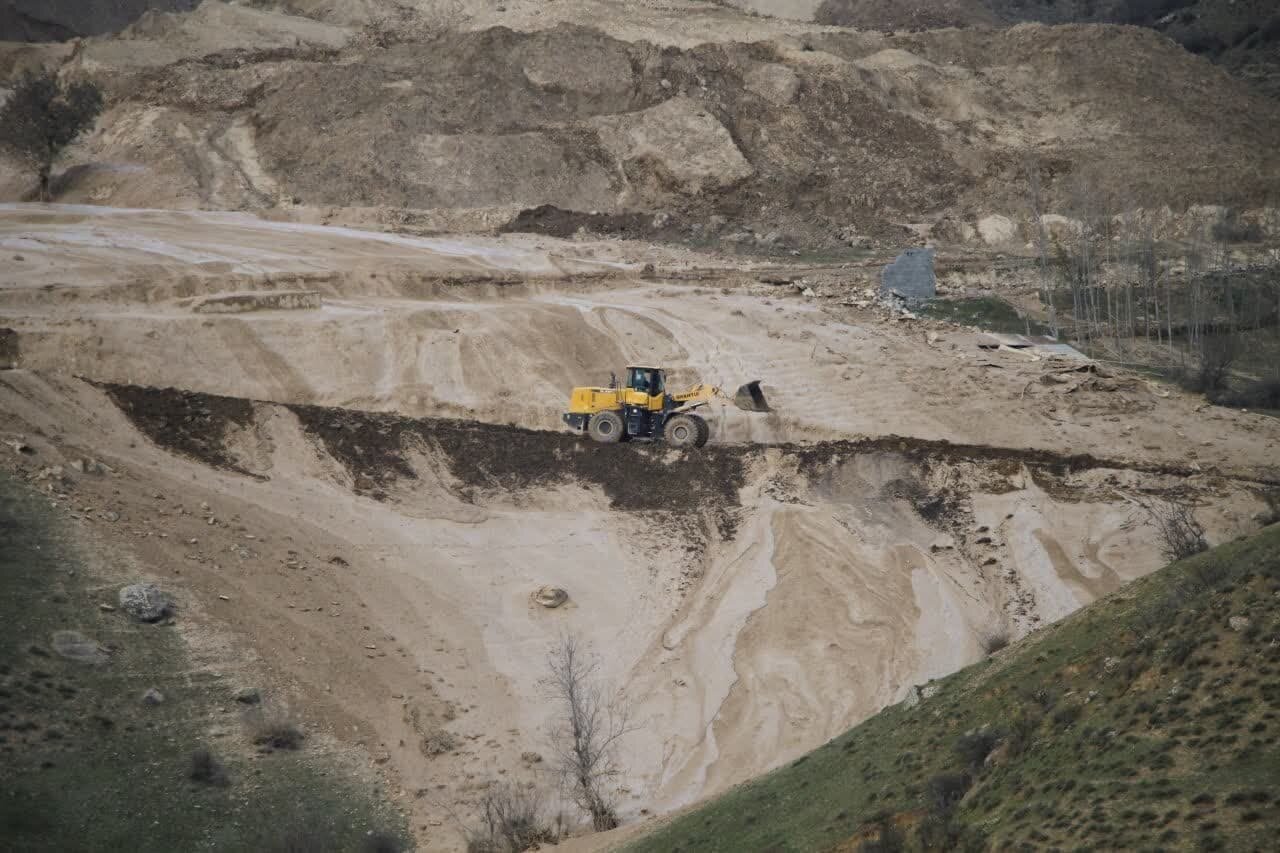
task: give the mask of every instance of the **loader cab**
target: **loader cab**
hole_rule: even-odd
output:
[[[665,380],[664,371],[659,368],[640,366],[629,366],[627,370],[627,389],[642,392],[650,397],[661,396],[665,393]]]

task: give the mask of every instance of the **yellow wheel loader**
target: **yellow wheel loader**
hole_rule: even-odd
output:
[[[563,416],[564,423],[579,432],[585,432],[598,443],[614,443],[633,439],[660,440],[679,447],[704,446],[710,435],[710,425],[694,411],[716,399],[728,400],[743,410],[754,412],[770,412],[758,380],[746,383],[732,397],[714,385],[698,384],[675,394],[666,390],[665,370],[650,366],[629,366],[626,370],[626,382],[621,386],[612,378],[609,387],[577,387],[572,390],[569,409]]]

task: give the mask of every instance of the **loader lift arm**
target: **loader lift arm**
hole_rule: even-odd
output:
[[[766,412],[770,411],[760,386],[760,382],[757,380],[746,383],[738,388],[734,395],[730,395],[718,386],[702,383],[692,386],[684,391],[669,395],[675,402],[682,406],[700,405],[716,399],[728,400],[741,409],[754,412]]]

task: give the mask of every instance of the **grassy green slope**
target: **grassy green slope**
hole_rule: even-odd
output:
[[[632,851],[773,851],[930,849],[1151,850],[1272,850],[1280,822],[1280,526],[1172,565],[965,670],[932,684],[938,691],[914,706],[896,705],[796,761],[671,821],[629,846]]]
[[[176,627],[135,623],[119,612],[101,611],[98,603],[114,601],[117,586],[93,577],[94,566],[83,558],[81,544],[42,496],[0,474],[0,851],[95,851],[227,851],[339,853],[404,849],[405,823],[365,786],[308,744],[297,750],[258,755],[238,722],[231,698],[236,686],[217,674],[193,668]],[[50,636],[57,630],[77,630],[113,650],[108,661],[97,665],[61,658],[51,650]],[[216,785],[191,779],[193,752],[210,747],[224,770]],[[153,707],[139,700],[151,686],[160,689],[165,701]],[[231,730],[227,737],[209,738],[215,729]]]

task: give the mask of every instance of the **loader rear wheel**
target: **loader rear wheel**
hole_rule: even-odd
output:
[[[678,447],[692,447],[697,445],[701,432],[696,420],[692,415],[676,415],[668,420],[664,428],[664,438],[668,444]]]
[[[698,429],[698,436],[694,446],[701,448],[706,445],[709,439],[710,433],[710,426],[706,420],[699,415],[688,415],[695,423]]]
[[[588,424],[588,432],[592,439],[600,443],[616,443],[622,440],[624,436],[624,426],[622,418],[617,412],[605,411],[592,416]]]

